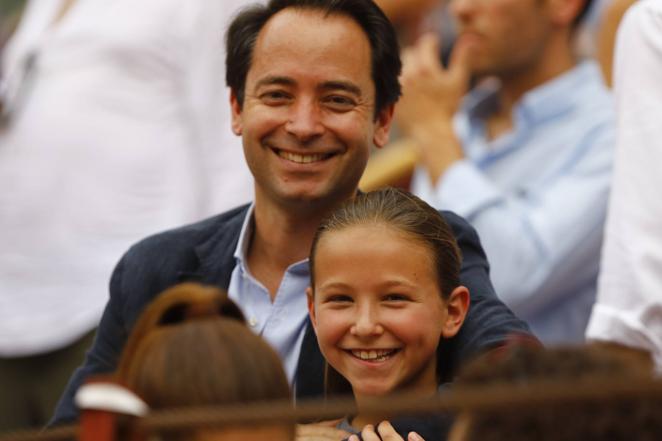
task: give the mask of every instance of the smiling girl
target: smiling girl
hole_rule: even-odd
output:
[[[384,190],[360,195],[326,219],[318,229],[311,250],[311,286],[307,291],[310,315],[321,350],[328,364],[327,386],[332,385],[338,374],[348,382],[357,402],[360,413],[347,422],[355,429],[380,423],[360,414],[361,404],[395,391],[414,391],[422,396],[436,394],[439,384],[437,354],[440,341],[454,336],[462,325],[469,306],[469,292],[459,281],[461,257],[451,229],[437,211],[416,197],[396,189]]]

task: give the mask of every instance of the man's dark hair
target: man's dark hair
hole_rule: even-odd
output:
[[[251,65],[253,52],[259,33],[270,19],[279,12],[287,8],[318,10],[326,16],[333,15],[342,15],[351,18],[361,26],[369,41],[371,48],[371,73],[376,90],[375,107],[375,117],[388,106],[396,102],[401,94],[401,87],[398,79],[402,67],[399,55],[399,47],[393,26],[378,6],[371,0],[270,0],[267,5],[255,4],[241,11],[231,23],[226,35],[227,56],[226,61],[226,82],[234,93],[240,106],[243,106],[245,92],[246,78]]]

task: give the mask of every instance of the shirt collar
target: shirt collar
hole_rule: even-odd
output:
[[[244,219],[235,251],[234,256],[238,264],[243,267],[247,259],[246,258],[248,249],[254,228],[253,218],[254,210],[254,203],[251,203],[247,211]]]
[[[241,270],[248,273],[246,264],[248,248],[254,231],[254,203],[251,203],[247,210],[245,218],[243,222],[238,241],[234,253],[234,257]],[[308,262],[308,258],[294,263],[288,267],[288,271],[296,275],[308,276],[309,272]]]
[[[534,124],[560,114],[575,107],[577,99],[581,101],[583,94],[579,92],[584,90],[589,85],[595,83],[595,77],[600,78],[600,73],[596,63],[588,60],[579,63],[573,68],[551,80],[527,92],[515,107],[514,113],[516,117],[521,118],[530,123]],[[499,85],[498,81],[488,80],[469,94],[463,105],[465,111],[471,119],[484,119],[497,110]]]

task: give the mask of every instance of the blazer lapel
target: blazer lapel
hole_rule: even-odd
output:
[[[214,232],[205,240],[195,246],[194,251],[198,260],[199,264],[196,268],[181,271],[178,275],[179,281],[197,281],[201,283],[218,286],[227,290],[229,286],[231,275],[235,265],[234,252],[238,242],[241,229],[248,208],[246,204],[222,217],[213,226]]]
[[[324,396],[324,359],[319,348],[318,342],[309,317],[306,321],[306,328],[297,367],[296,380],[296,399],[309,398],[318,398]]]

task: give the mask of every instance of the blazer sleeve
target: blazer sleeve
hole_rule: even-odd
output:
[[[509,336],[515,335],[523,336],[539,344],[538,340],[531,332],[527,324],[516,316],[497,296],[489,277],[489,265],[476,230],[459,216],[451,212],[442,210],[442,214],[452,229],[462,253],[461,283],[469,289],[471,299],[469,312],[459,333],[451,339],[441,342],[439,348],[439,367],[442,379],[446,381],[451,381],[461,363],[485,351],[505,345]]]
[[[86,379],[93,375],[114,372],[128,335],[122,308],[122,287],[123,272],[126,256],[117,265],[111,277],[110,286],[110,298],[105,308],[91,349],[87,353],[83,365],[76,369],[69,381],[56,407],[55,412],[48,426],[53,426],[73,422],[78,419],[79,413],[74,401],[74,397],[77,390]]]

